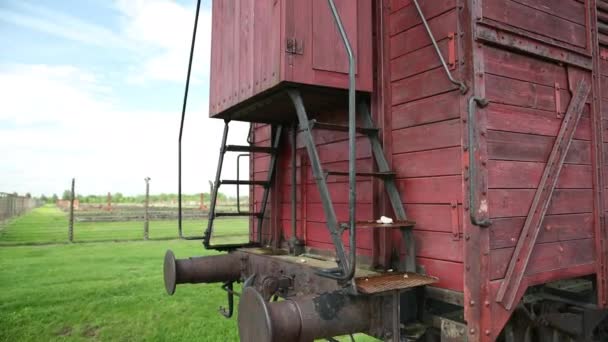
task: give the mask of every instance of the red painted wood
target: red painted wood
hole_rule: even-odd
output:
[[[538,185],[546,164],[537,162],[501,161],[493,160],[488,163],[488,172],[489,188],[535,189]],[[568,164],[564,166],[558,179],[557,188],[562,189],[570,188],[575,189],[591,189],[591,166],[587,165],[582,165]]]
[[[488,192],[489,206],[490,213],[492,217],[506,217],[527,216],[535,191],[534,189],[492,189]],[[591,189],[559,189],[554,192],[548,212],[548,214],[561,214],[582,213],[591,212],[592,208],[592,193]]]
[[[574,240],[579,239],[592,238],[594,234],[592,225],[593,221],[592,217],[590,213],[584,213],[581,214],[547,215],[542,224],[538,239],[539,243]],[[511,218],[501,218],[493,220],[491,228],[491,249],[514,247],[520,234],[525,221],[525,217],[515,217]]]
[[[332,87],[344,89],[348,87],[347,62],[345,52],[326,1],[320,0],[300,1],[276,0],[214,1],[213,12],[210,105],[210,116],[214,116],[234,106],[252,98],[286,81],[305,84]],[[372,71],[372,23],[371,0],[358,0],[354,7],[349,0],[335,0],[357,58],[357,89],[369,92],[373,88]],[[291,55],[286,52],[287,38],[296,38],[303,48],[301,55]]]
[[[537,162],[545,162],[550,153],[554,138],[550,137],[516,133],[493,131],[488,131],[488,153],[491,159],[504,160],[532,161]],[[590,164],[590,147],[589,142],[577,140],[574,140],[571,145],[566,158],[566,163],[577,164]]]
[[[459,118],[459,112],[458,101],[461,95],[457,90],[443,94],[393,107],[392,114],[393,129],[397,129],[425,124]]]
[[[405,203],[417,203],[440,204],[438,203],[449,204],[455,200],[459,200],[462,183],[462,178],[459,174],[458,176],[449,176],[431,177],[417,178],[401,179],[397,181],[397,186]],[[450,193],[454,198],[450,199]]]
[[[394,145],[394,153],[412,152],[458,146],[461,144],[460,121],[456,119],[406,128],[393,131],[393,139],[396,141],[403,141],[408,143],[398,144]]]
[[[488,129],[500,131],[505,131],[530,134],[552,136],[556,136],[562,121],[554,112],[539,110],[507,105],[495,104],[486,110]],[[590,124],[588,116],[581,119],[577,128],[574,138],[578,140],[590,140]],[[522,122],[527,123],[522,125]]]
[[[455,175],[461,173],[461,147],[446,148],[424,151],[420,152],[404,153],[394,155],[393,160],[394,170],[399,178],[414,177],[427,177],[436,176]]]
[[[433,69],[433,70],[426,72],[392,83],[392,103],[395,105],[440,94],[441,94],[458,88],[448,80],[443,69]]]
[[[524,274],[532,274],[544,272],[551,270],[566,269],[572,266],[587,264],[594,262],[594,243],[593,239],[581,239],[561,242],[557,242],[537,244],[533,251],[527,268]],[[491,259],[490,278],[492,280],[503,278],[506,272],[509,261],[513,252],[514,248],[504,248],[500,249],[492,250],[490,254]]]
[[[485,1],[483,4],[483,12],[484,18],[488,18],[494,20],[528,31],[539,34],[581,47],[586,47],[586,35],[584,26],[558,17],[511,0],[495,0],[493,1]],[[569,2],[573,3],[573,1],[564,1]],[[553,4],[553,8],[557,9]]]
[[[390,54],[391,58],[395,58],[405,54],[432,44],[423,26],[419,25],[402,32],[390,38],[391,49]],[[447,38],[450,32],[455,32],[456,28],[456,11],[450,11],[438,17],[429,20],[429,25],[436,39],[441,40]]]
[[[429,258],[418,257],[416,260],[417,264],[421,266],[425,270],[426,274],[440,278],[439,280],[434,286],[448,289],[456,291],[463,291],[463,287],[464,267],[462,263],[448,261]]]
[[[489,47],[484,50],[485,67],[487,73],[495,75],[553,87],[556,82],[563,85],[567,85],[567,77],[565,68],[555,63],[549,62],[528,56],[495,48]]]
[[[389,23],[389,31],[391,35],[394,35],[418,25],[421,25],[421,19],[415,7],[412,2],[409,0],[403,2],[396,6],[400,7],[396,12],[391,15]],[[427,20],[431,20],[436,17],[455,8],[456,4],[456,0],[448,0],[439,2],[430,0],[420,0],[419,2],[421,9]]]
[[[435,50],[433,46],[431,45],[426,47],[422,48],[396,58],[391,61],[391,80],[393,81],[398,80],[418,74],[431,69],[438,68],[442,66]],[[448,55],[449,38],[447,38],[437,42],[443,55],[446,59]]]

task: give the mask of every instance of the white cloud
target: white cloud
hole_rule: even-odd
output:
[[[173,81],[183,83],[186,77],[195,13],[195,9],[191,7],[185,7],[168,0],[117,0],[115,4],[124,17],[124,33],[129,39],[154,50],[156,52],[146,57],[139,66],[135,66],[130,74],[130,81],[137,83],[141,83],[151,80]],[[211,32],[211,13],[209,9],[201,8],[199,15],[192,73],[193,81],[199,81],[207,76],[210,60]]]
[[[108,95],[107,90],[99,86],[94,75],[71,66],[19,65],[0,69],[0,92],[7,95],[1,104],[0,121],[11,123],[4,129],[0,125],[0,153],[3,157],[0,169],[8,174],[0,179],[0,188],[4,191],[59,193],[68,186],[71,176],[77,177],[79,193],[103,193],[108,192],[139,193],[143,191],[143,178],[149,176],[153,178],[152,192],[175,192],[177,188],[177,132],[180,118],[175,113],[144,111],[124,111],[105,99]],[[208,189],[207,181],[214,177],[223,122],[209,119],[206,106],[190,110],[187,118],[183,148],[184,192],[197,192]],[[233,143],[244,143],[247,125],[231,128]],[[234,178],[235,160],[230,158],[225,165],[225,178]],[[234,193],[234,189],[225,188],[226,193]]]

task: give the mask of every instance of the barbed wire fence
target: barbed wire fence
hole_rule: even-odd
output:
[[[78,194],[78,181],[73,179],[69,189],[59,198],[55,195],[46,201],[26,197],[0,193],[0,222],[11,222],[3,229],[0,225],[0,245],[66,243],[147,240],[162,240],[179,239],[178,226],[178,209],[177,196],[173,194],[158,194],[153,192],[153,181],[146,177],[142,183],[143,195],[131,196],[124,196],[119,192],[109,192],[103,196]],[[207,224],[209,213],[211,191],[204,193],[185,195],[182,202],[183,237],[202,236]],[[249,241],[249,223],[247,217],[221,217],[214,221],[215,228],[212,237],[216,243],[244,243]],[[236,212],[238,208],[236,198],[221,195],[216,206],[217,212]],[[241,197],[240,209],[245,211],[249,204],[249,197]],[[46,204],[26,215],[19,217],[30,210]]]

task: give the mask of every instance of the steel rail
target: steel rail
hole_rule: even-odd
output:
[[[435,38],[425,17],[417,0],[412,0],[415,6],[423,24],[430,38],[436,52],[438,56],[450,82],[458,86],[462,94],[466,94],[468,90],[467,85],[462,81],[456,80],[451,73],[443,56]]]
[[[192,37],[186,81],[182,109],[178,143],[178,235],[180,239],[183,238],[182,215],[182,142],[183,132],[189,89],[194,51],[199,16],[200,10],[201,0],[198,0],[196,10]]]
[[[337,9],[333,0],[327,0],[331,10],[334,21],[338,30],[348,56],[349,64],[349,83],[348,96],[349,114],[348,121],[349,129],[348,134],[349,140],[349,258],[348,262],[344,260],[346,262],[345,269],[347,270],[344,274],[335,276],[338,280],[350,281],[354,276],[356,265],[356,140],[356,100],[355,57],[348,37]]]

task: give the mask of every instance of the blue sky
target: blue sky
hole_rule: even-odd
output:
[[[84,194],[114,192],[129,194],[142,193],[145,176],[152,177],[152,192],[176,192],[177,134],[196,2],[164,0],[57,0],[53,1],[3,0],[0,4],[0,61],[0,171],[0,191],[39,194],[60,193],[68,187],[71,177],[77,177],[78,192]],[[222,121],[208,119],[208,89],[211,28],[211,1],[203,1],[201,11],[184,139],[184,190],[191,193],[207,190],[207,181],[214,176],[222,125]],[[245,124],[230,130],[235,143],[243,142],[247,128]],[[227,179],[234,173],[234,162],[230,159],[225,166]]]

